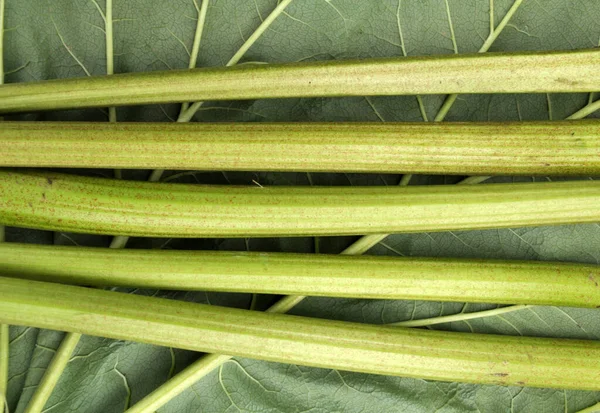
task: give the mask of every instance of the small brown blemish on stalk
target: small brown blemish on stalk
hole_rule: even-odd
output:
[[[527,383],[523,381],[519,381],[515,383],[520,386],[525,386],[526,384]]]
[[[495,376],[500,377],[505,377],[509,376],[509,373],[506,373],[500,372],[498,373],[494,373],[491,375]]]
[[[48,185],[52,186],[53,182],[53,181],[52,179],[48,177],[49,178],[46,178]]]
[[[596,285],[594,286],[599,287],[599,283],[598,282],[595,278],[591,272],[588,277],[590,281],[591,281]]]
[[[565,84],[572,86],[575,86],[579,84],[579,82],[575,80],[564,78],[557,78],[556,80],[558,83]]]

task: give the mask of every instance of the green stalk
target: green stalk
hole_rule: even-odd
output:
[[[0,246],[0,275],[27,279],[93,286],[116,286],[184,290],[200,290],[293,295],[445,301],[458,301],[509,304],[528,304],[585,307],[600,307],[600,267],[580,264],[435,258],[381,257],[372,256],[354,257],[340,255],[197,251],[128,250],[34,245],[10,243]]]
[[[205,354],[173,377],[168,380],[141,400],[127,410],[127,413],[140,413],[153,412],[161,407],[215,369],[232,358],[230,355],[216,354]],[[388,236],[390,234],[370,234],[361,237],[340,253],[342,255],[359,255],[363,254]],[[287,312],[304,300],[306,296],[292,295],[294,296],[284,296],[265,311],[269,313],[277,313],[281,314]],[[399,185],[404,186],[408,185],[411,175],[403,176]]]
[[[67,332],[61,343],[55,353],[42,378],[38,384],[32,397],[26,407],[24,413],[42,413],[46,404],[53,392],[60,378],[67,366],[73,353],[77,347],[83,334],[72,332]]]
[[[48,366],[44,374],[26,408],[24,413],[39,413],[43,412],[45,406],[56,386],[80,340],[82,335],[74,332],[67,332],[55,354],[51,362]],[[121,237],[114,237],[109,248],[124,248],[125,244],[120,242]],[[66,248],[61,246],[51,246],[60,249]],[[24,245],[22,244],[14,244],[17,245]]]
[[[587,408],[578,411],[575,413],[596,413],[600,412],[600,402],[598,403],[593,405]]]
[[[486,53],[494,43],[519,8],[523,2],[523,0],[515,0],[513,4],[497,27],[493,28],[493,19],[492,15],[493,11],[493,4],[490,5],[490,34],[477,53]],[[447,96],[442,106],[434,119],[435,122],[442,122],[458,97],[458,94],[452,94]]]
[[[490,176],[470,176],[466,178],[465,178],[455,184],[458,185],[469,185],[478,184],[487,181],[487,180],[493,178]]]
[[[73,332],[67,332],[55,354],[51,362],[48,366],[41,380],[38,384],[33,395],[25,409],[25,413],[39,413],[43,412],[45,406],[70,360],[72,355],[76,348],[82,336],[81,334]],[[124,248],[128,237],[114,237],[109,248]]]
[[[593,102],[591,102],[585,106],[580,110],[576,112],[567,118],[569,120],[577,120],[582,119],[595,112],[599,110],[600,110],[600,99]]]
[[[218,367],[232,358],[232,356],[219,354],[205,354],[176,375],[168,380],[127,410],[127,413],[151,413],[163,406]],[[372,234],[361,237],[343,251],[340,255],[361,255],[387,237],[390,234]],[[285,296],[265,311],[282,314],[287,312],[304,300],[305,296]],[[447,322],[448,318],[436,317],[432,319],[415,320],[412,326],[428,326],[440,322]],[[477,312],[465,315],[461,313],[462,319],[476,318],[480,316],[490,316],[489,312]],[[413,175],[404,175],[400,182],[400,186],[407,186]],[[514,305],[509,307],[514,311],[519,310],[527,305]],[[453,321],[459,320],[456,316]]]
[[[0,322],[74,332],[206,352],[218,352],[278,362],[369,373],[414,377],[437,380],[588,390],[600,390],[600,344],[596,341],[500,336],[397,328],[266,313],[191,303],[26,280],[0,278],[0,288],[4,292],[0,304]]]
[[[0,411],[4,412],[5,406],[8,412],[8,385],[9,363],[10,332],[9,324],[0,324]],[[4,246],[5,236],[5,230],[4,226],[0,226],[0,246]],[[1,17],[1,12],[3,4],[0,2],[0,19]],[[3,29],[0,23],[0,31]]]
[[[25,409],[25,413],[38,413],[42,412],[45,406],[69,361],[81,338],[81,334],[75,333],[66,333],[66,334],[37,386],[33,395]],[[110,75],[114,74],[114,47],[113,24],[113,4],[112,0],[106,0],[105,11],[102,11],[98,3],[94,2],[105,24],[106,74]],[[117,116],[116,107],[112,106],[108,108],[108,120],[112,123],[117,122]],[[122,179],[122,171],[119,169],[115,169],[115,178]]]
[[[242,59],[245,54],[268,29],[271,25],[285,10],[290,5],[293,0],[283,0],[278,2],[277,6],[273,10],[261,23],[258,27],[246,40],[225,65],[227,67],[236,65]],[[201,34],[203,30],[205,17],[208,6],[208,0],[204,0],[202,4],[202,9],[198,10],[199,16],[199,20],[196,29],[194,44],[194,48],[190,57],[190,70],[192,67],[191,65],[194,61],[194,68],[200,46]],[[191,121],[194,115],[204,102],[198,101],[191,104],[183,103],[177,122],[184,123]],[[149,178],[150,182],[158,182],[164,173],[164,169],[154,169]]]
[[[5,28],[4,30],[5,10],[5,0],[0,0],[0,85],[4,84],[5,71],[4,68],[4,34]]]
[[[291,3],[294,0],[284,0],[278,1],[278,5],[274,9],[267,17],[242,45],[224,66],[229,67],[238,64],[239,62],[246,53],[267,30],[271,25],[284,11]],[[203,104],[203,101],[197,101],[188,107],[184,105],[180,114],[176,122],[189,122],[197,111]]]
[[[594,112],[600,109],[600,100],[596,101],[592,101],[593,94],[590,94],[590,100],[588,104],[565,119],[568,120],[579,120],[584,118],[588,116]],[[458,183],[461,184],[474,184],[479,183],[491,178],[491,176],[471,176]]]
[[[10,336],[10,329],[8,324],[0,324],[0,411],[4,411],[5,405],[8,410],[8,400],[7,398],[8,392],[9,356]],[[4,246],[5,236],[5,227],[0,225],[0,245]],[[0,22],[1,20],[1,13],[3,4],[0,2]],[[2,30],[2,26],[0,23],[0,31]]]
[[[0,411],[4,412],[5,406],[8,406],[8,402],[7,398],[8,394],[8,378],[10,333],[8,324],[0,324]]]
[[[196,0],[192,0],[194,1],[194,5],[198,14],[194,38],[188,66],[189,69],[193,69],[196,68],[203,33],[209,4],[209,0],[202,0],[202,4],[199,8]],[[184,102],[180,110],[180,117],[189,107],[190,103]]]
[[[217,367],[228,361],[232,357],[227,355],[205,354],[181,372],[150,393],[128,410],[129,413],[138,413],[153,412],[168,402]],[[345,250],[341,254],[361,255],[387,237],[389,234],[373,234],[361,237]],[[272,312],[286,312],[303,300],[304,296],[286,296],[268,310]],[[489,44],[483,45],[489,48],[511,17],[505,17],[502,22],[503,26],[497,31],[490,34],[493,38]],[[412,175],[404,174],[399,185],[404,186],[408,185]],[[522,1],[516,1],[507,14],[512,15]],[[418,102],[425,121],[427,121],[421,98],[417,95]],[[402,47],[404,57],[406,54],[399,19],[398,22]],[[477,183],[486,179],[472,179],[466,178],[463,183]],[[445,106],[447,111],[452,106],[451,102]],[[418,320],[423,323],[427,323],[427,320]],[[192,116],[188,116],[185,120],[189,120]],[[159,178],[163,171],[159,171]],[[400,1],[397,8],[400,9]],[[493,21],[491,26],[493,30]],[[520,306],[511,306],[515,308]]]
[[[127,410],[127,413],[140,413],[153,412],[161,407],[211,372],[217,367],[228,361],[233,356],[222,354],[205,354],[173,377],[168,380],[141,400]],[[343,255],[359,255],[363,254],[388,236],[388,234],[374,234],[362,236],[339,254]],[[266,310],[266,312],[283,314],[287,312],[304,300],[305,296],[286,296],[282,298]],[[403,178],[399,184],[403,186],[408,185],[409,179]]]
[[[199,380],[229,360],[233,358],[233,356],[221,354],[210,353],[201,355],[199,359],[174,376],[170,378],[159,387],[129,408],[125,413],[152,413],[170,401],[175,397],[193,385]]]
[[[112,0],[106,0],[106,11],[103,16],[105,23],[106,52],[106,71],[107,75],[114,75],[114,59],[113,36],[113,9]],[[108,108],[109,114],[109,122],[116,122],[117,120],[116,108],[114,106]]]
[[[487,93],[556,93],[587,92],[600,89],[600,49],[551,52],[502,53],[375,59],[356,61],[326,61],[285,64],[243,65],[226,67],[124,74],[4,85],[0,89],[0,113],[74,108],[185,102],[192,100],[229,100],[298,97]]]
[[[461,313],[424,319],[409,320],[386,324],[386,325],[400,327],[424,327],[438,324],[462,321],[496,316],[533,307],[534,306],[522,304],[520,305],[514,305],[469,313]]]
[[[80,333],[68,332],[63,339],[46,370],[46,371],[36,389],[25,410],[25,413],[37,413],[42,412],[47,401],[51,395],[63,372],[70,359],[73,352],[79,342],[82,335]]]
[[[200,8],[198,6],[196,0],[193,0],[198,16],[196,24],[196,28],[188,65],[188,69],[192,69],[196,68],[204,27],[209,4],[209,0],[202,0]]]
[[[591,175],[600,173],[600,120],[587,121],[483,123],[383,123],[379,124],[331,123],[302,124],[296,123],[241,123],[187,124],[14,122],[0,124],[0,166],[27,167],[119,168],[201,170],[237,170],[404,173],[496,175]]]
[[[478,229],[600,222],[600,181],[584,181],[451,186],[361,187],[240,187],[138,182],[74,176],[56,173],[0,171],[0,224],[65,232],[162,237],[231,237],[347,235]]]
[[[9,324],[0,324],[0,410],[2,411],[6,410],[8,413],[8,401],[7,394],[8,390],[9,358],[10,332]],[[5,0],[0,0],[0,85],[4,85],[4,36],[5,6]],[[0,243],[4,243],[5,239],[5,230],[4,226],[0,226]],[[4,120],[3,117],[0,117],[0,124]]]

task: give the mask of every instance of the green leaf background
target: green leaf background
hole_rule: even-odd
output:
[[[436,382],[361,374],[233,358],[158,411],[171,412],[575,412],[600,401],[600,393]],[[241,62],[279,62],[476,52],[513,4],[513,0],[294,0],[242,58]],[[7,83],[105,74],[104,0],[6,0],[4,57]],[[200,356],[191,352],[85,336],[80,343],[45,408],[45,412],[122,412]],[[600,256],[600,224],[556,227],[392,235],[368,252],[372,255],[484,257],[599,263]],[[200,0],[113,0],[115,73],[185,68],[189,63]],[[424,113],[415,96],[300,99],[205,103],[193,121],[421,121],[434,118],[445,97],[423,96]],[[525,0],[489,51],[510,51],[591,48],[600,46],[600,3],[596,0]],[[482,333],[600,339],[598,310],[546,307],[535,307],[504,315],[434,326],[441,329]],[[210,0],[197,66],[223,66],[277,5],[277,0]],[[563,119],[587,104],[594,95],[482,95],[460,96],[445,119],[449,121],[524,120]],[[293,310],[293,314],[370,323],[385,323],[494,308],[496,305],[310,298]],[[23,412],[64,333],[11,326],[8,408],[13,412]],[[197,172],[165,174],[170,182],[279,185],[397,185],[399,175],[264,173],[257,171],[244,173]],[[131,239],[128,248],[154,248],[313,252],[338,253],[356,238],[234,239],[198,240]],[[7,228],[7,241],[108,246],[111,238]],[[250,307],[251,296],[243,294],[188,293],[133,290],[137,293],[244,308]],[[117,108],[118,121],[173,121],[178,115],[179,105]],[[18,119],[107,121],[107,110],[90,109],[23,115]],[[455,184],[461,177],[415,176],[411,185]],[[146,179],[149,171],[123,171],[124,179]],[[549,178],[497,178],[488,182],[545,180]],[[112,171],[90,170],[73,172],[112,177]],[[276,297],[260,296],[257,308],[266,308]]]

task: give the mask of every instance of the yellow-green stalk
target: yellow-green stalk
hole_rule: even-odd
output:
[[[124,168],[199,170],[231,170],[409,173],[487,175],[600,175],[600,120],[577,122],[439,123],[383,123],[379,124],[349,123],[213,123],[175,124],[167,123],[100,123],[12,122],[0,123],[0,166],[23,167]]]
[[[0,289],[4,292],[0,301],[0,322],[136,341],[197,351],[221,353],[279,362],[370,373],[462,382],[588,390],[600,391],[600,343],[596,341],[502,336],[410,329],[325,320],[228,308],[34,281],[0,277]]]
[[[567,93],[600,90],[600,49],[585,49],[570,51],[553,51],[390,58],[346,61],[325,61],[282,64],[247,65],[97,76],[82,78],[11,84],[0,87],[0,113],[91,107],[101,107],[213,100],[230,100],[300,97],[445,94],[492,93]],[[194,108],[190,107],[186,112],[193,116]],[[180,121],[188,120],[185,115]]]
[[[35,245],[10,243],[0,246],[0,275],[26,279],[92,286],[116,286],[184,290],[200,290],[318,296],[472,302],[510,304],[529,304],[586,307],[600,307],[600,267],[583,264],[436,258],[390,257],[309,254],[258,253],[210,251],[134,250]]]
[[[217,186],[139,182],[83,177],[54,173],[0,171],[0,224],[57,231],[155,237],[224,237],[381,234],[389,233],[477,229],[600,222],[600,182],[595,181],[501,184],[487,185],[378,187],[305,187]]]

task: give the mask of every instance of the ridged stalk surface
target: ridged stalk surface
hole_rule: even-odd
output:
[[[187,170],[349,172],[406,173],[480,175],[600,175],[600,120],[575,122],[443,123],[387,123],[383,124],[345,123],[204,123],[184,124],[158,123],[110,123],[10,122],[0,123],[0,166],[31,167],[175,169]]]
[[[0,245],[0,275],[35,280],[94,286],[114,286],[182,290],[203,290],[313,296],[355,297],[360,298],[482,302],[486,303],[556,305],[594,308],[600,306],[600,266],[565,263],[430,258],[330,255],[317,254],[257,253],[210,251],[132,250],[35,245],[11,243]]]
[[[570,93],[600,90],[600,49],[584,49],[571,51],[555,51],[411,57],[341,61],[324,61],[281,64],[250,64],[226,67],[132,73],[12,84],[0,86],[0,113],[91,107],[101,107],[198,101],[304,97],[496,93]]]
[[[3,293],[0,302],[0,322],[73,332],[198,351],[220,353],[285,363],[370,373],[449,381],[588,390],[600,390],[600,345],[599,341],[501,336],[398,328],[309,318],[236,309],[48,283],[0,277],[0,289]]]
[[[302,187],[220,186],[140,182],[84,177],[56,173],[0,171],[0,225],[26,227],[56,231],[154,237],[244,237],[375,234],[515,227],[600,222],[600,182],[588,180],[580,181],[483,185],[391,187]]]

